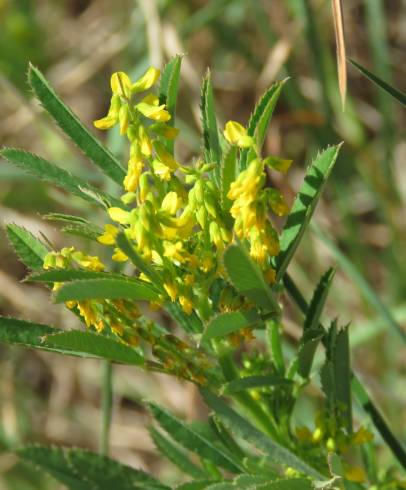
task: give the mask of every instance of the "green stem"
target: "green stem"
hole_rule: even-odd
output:
[[[352,372],[352,389],[353,393],[364,409],[369,415],[375,427],[394,455],[403,468],[406,469],[406,451],[402,444],[395,436],[382,415],[371,399],[354,372]],[[308,305],[300,291],[291,277],[286,272],[283,278],[283,282],[290,296],[302,312],[307,313]]]
[[[268,415],[257,401],[253,399],[249,393],[245,392],[241,392],[233,394],[233,399],[247,411],[257,423],[260,428],[274,439],[278,440],[279,438],[276,426]],[[216,349],[219,353],[219,362],[226,380],[230,381],[239,377],[239,375],[232,358],[229,352],[223,353],[219,352],[220,349]]]
[[[279,373],[283,375],[285,371],[285,365],[284,361],[281,341],[280,326],[279,321],[271,320],[266,322],[268,338],[271,352],[274,364]]]
[[[109,451],[109,440],[112,415],[113,394],[112,377],[112,364],[108,361],[103,361],[102,370],[102,385],[101,400],[102,420],[102,424],[100,442],[100,454],[104,455],[108,455]]]

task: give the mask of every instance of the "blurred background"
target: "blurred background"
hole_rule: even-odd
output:
[[[174,54],[186,53],[182,68],[177,124],[181,131],[177,147],[178,157],[187,163],[201,148],[199,105],[200,79],[208,66],[212,71],[219,125],[232,118],[245,125],[258,97],[272,82],[289,77],[266,139],[266,153],[294,159],[291,171],[276,182],[291,203],[310,160],[325,146],[345,141],[341,154],[316,215],[316,226],[306,235],[290,271],[309,299],[321,273],[334,264],[338,270],[327,306],[331,318],[338,317],[341,325],[350,322],[354,368],[359,372],[401,439],[406,439],[406,350],[398,340],[395,328],[406,326],[406,263],[405,228],[406,171],[405,111],[349,65],[348,94],[344,112],[341,105],[337,79],[333,20],[330,0],[85,0],[0,0],[0,145],[15,146],[29,150],[99,185],[106,185],[33,100],[25,80],[29,60],[40,68],[63,98],[89,127],[107,112],[110,95],[109,79],[112,71],[125,70],[135,79],[151,64],[160,67]],[[54,483],[20,463],[10,451],[24,441],[80,446],[97,450],[100,424],[100,387],[101,367],[97,361],[79,360],[0,345],[0,489],[55,489]],[[157,458],[147,430],[149,418],[139,402],[147,396],[192,419],[205,413],[194,387],[165,376],[145,374],[132,368],[114,368],[115,400],[110,454],[128,464],[144,468],[169,482],[176,477],[171,466]],[[406,54],[406,2],[402,0],[354,0],[344,3],[347,54],[393,85],[405,90]],[[0,221],[20,224],[35,233],[43,233],[57,248],[71,243],[84,248],[89,246],[72,237],[63,237],[55,225],[40,218],[48,212],[64,212],[98,220],[87,205],[0,162]],[[75,319],[68,311],[51,304],[46,289],[20,282],[27,272],[17,260],[1,230],[0,247],[0,313],[63,327],[75,326]],[[299,316],[294,308],[286,305],[286,349],[288,354],[301,334]],[[127,150],[116,131],[98,135],[124,162]],[[367,421],[362,412],[357,412],[360,421]],[[303,405],[303,420],[308,409]]]

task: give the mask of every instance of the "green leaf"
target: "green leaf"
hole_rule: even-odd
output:
[[[291,385],[292,381],[288,379],[270,375],[254,375],[236,379],[229,382],[222,387],[222,393],[226,395],[236,393],[250,389],[257,388],[263,388],[275,386],[286,385]]]
[[[23,263],[29,268],[35,270],[42,269],[44,259],[49,251],[43,243],[28,231],[22,227],[12,224],[7,224],[6,229],[7,235],[16,253]]]
[[[247,128],[247,134],[250,136],[255,138],[259,154],[265,139],[266,132],[268,127],[275,107],[280,95],[283,86],[285,82],[283,81],[274,84],[266,91],[258,102],[249,120]],[[253,150],[245,149],[241,151],[240,162],[240,171],[244,171],[249,160],[249,152]]]
[[[287,479],[283,479],[275,481],[259,484],[250,488],[250,490],[311,490],[314,488],[310,480],[305,478],[291,478]]]
[[[138,279],[128,276],[111,272],[99,272],[87,270],[73,269],[55,269],[32,273],[24,279],[24,281],[43,282],[66,282],[91,279],[115,279],[133,282],[135,284],[145,284]],[[147,284],[145,285],[148,287],[151,285]]]
[[[235,181],[236,177],[237,167],[237,159],[238,147],[232,144],[228,149],[226,153],[223,154],[223,158],[221,164],[220,184],[221,192],[221,202],[223,210],[227,211],[231,208],[232,202],[227,196],[230,188],[231,183]]]
[[[260,475],[252,475],[246,474],[248,475],[240,475],[233,480],[233,481],[235,488],[243,490],[244,489],[248,490],[252,489],[256,485],[263,483],[267,483],[269,481],[269,477],[268,476]]]
[[[135,250],[133,246],[129,241],[126,235],[122,232],[117,236],[116,243],[117,245],[122,251],[131,261],[135,265],[138,270],[142,272],[151,279],[155,286],[162,288],[163,281],[159,273],[142,258],[140,254]]]
[[[105,206],[114,204],[123,208],[123,203],[115,198],[107,194],[92,186],[86,181],[55,165],[36,155],[22,150],[11,148],[5,148],[0,151],[0,155],[13,164],[30,174],[44,181],[55,185],[63,189],[69,193],[104,208]]]
[[[174,126],[175,119],[176,105],[179,83],[181,64],[182,63],[183,55],[175,55],[165,66],[161,76],[159,92],[159,104],[165,104],[167,109],[171,116],[171,118],[168,124]]]
[[[198,481],[193,481],[182,484],[175,487],[175,490],[206,490],[209,485],[213,484],[213,480],[200,480]]]
[[[59,221],[66,222],[73,225],[76,224],[86,224],[95,226],[97,226],[85,219],[79,216],[69,215],[61,213],[48,213],[50,214],[43,215],[42,218],[51,221]]]
[[[133,365],[143,365],[144,359],[135,349],[118,340],[88,331],[71,330],[60,333],[46,334],[44,341],[46,346],[53,349],[63,350],[76,356],[75,352],[81,355],[86,355],[119,363]]]
[[[59,303],[69,301],[80,301],[92,299],[127,299],[153,301],[159,299],[159,294],[149,286],[140,281],[114,278],[105,278],[101,279],[89,279],[69,282],[65,284],[55,292],[54,297],[55,302]]]
[[[60,448],[31,445],[22,448],[17,451],[18,455],[23,459],[33,464],[49,474],[72,490],[109,490],[113,489],[122,490],[170,490],[166,486],[161,484],[152,477],[144,472],[119,463],[107,457],[79,449]]]
[[[234,472],[242,472],[243,470],[240,466],[225,450],[214,445],[211,440],[201,434],[155,403],[149,401],[148,405],[152,414],[160,426],[180,444],[189,450],[197,454],[201,457],[212,461],[215,465],[220,466],[229,471]]]
[[[222,313],[212,318],[206,326],[201,339],[202,342],[210,340],[217,337],[223,337],[229,334],[237,331],[243,328],[251,327],[261,321],[261,317],[253,310],[249,311],[231,312]]]
[[[28,81],[38,99],[46,110],[60,127],[74,142],[83,152],[87,156],[108,176],[119,185],[121,186],[125,175],[125,171],[119,162],[88,130],[71,110],[57,95],[50,86],[46,79],[38,69],[30,64],[28,74]]]
[[[271,290],[264,280],[263,274],[256,263],[254,263],[247,252],[242,245],[232,244],[226,250],[223,256],[224,265],[231,284],[243,295],[249,299],[259,307],[271,312],[279,313],[280,308]]]
[[[201,388],[202,395],[206,403],[216,414],[230,430],[247,442],[251,444],[271,458],[273,462],[291,467],[316,479],[324,480],[324,477],[316,470],[311,467],[287,449],[279,444],[262,432],[256,428],[248,421],[242,417],[206,388]]]
[[[352,432],[352,412],[350,355],[348,332],[348,326],[338,331],[336,320],[331,325],[328,334],[326,344],[326,360],[321,371],[321,379],[323,391],[326,395],[332,415],[336,417],[344,418],[345,423],[348,431]]]
[[[152,439],[158,451],[176,466],[184,473],[194,478],[199,479],[207,477],[206,472],[192,462],[184,451],[183,451],[167,438],[153,427],[152,426],[149,430]]]
[[[201,109],[204,145],[204,151],[205,161],[208,163],[214,163],[218,164],[215,169],[215,174],[217,182],[219,181],[220,173],[220,164],[222,155],[216,118],[213,93],[210,70],[208,70],[203,80],[201,92]]]
[[[340,145],[327,148],[323,153],[320,153],[307,170],[305,178],[289,214],[280,239],[281,250],[279,254],[275,259],[275,263],[277,272],[277,282],[283,277],[292,258],[309,223],[328,178],[333,168],[337,158],[340,147]]]
[[[329,268],[326,272],[321,278],[315,290],[307,312],[304,324],[304,331],[318,328],[319,323],[321,314],[325,304],[327,297],[329,291],[335,274],[335,270],[333,268]]]
[[[361,73],[383,90],[404,106],[406,106],[406,94],[397,89],[386,82],[379,77],[375,75],[354,60],[350,59],[351,64],[357,68]]]
[[[323,328],[319,323],[321,314],[323,309],[335,274],[335,270],[330,268],[321,278],[315,290],[307,312],[304,324],[304,332],[300,344],[298,355],[298,371],[301,376],[305,378],[309,376],[317,347],[325,332]]]
[[[97,239],[103,232],[95,226],[91,226],[80,224],[75,225],[70,225],[62,227],[61,231],[67,234],[81,237],[90,240],[97,241]]]

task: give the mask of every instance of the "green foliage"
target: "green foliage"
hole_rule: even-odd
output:
[[[270,87],[263,95],[257,104],[249,120],[247,130],[248,135],[255,138],[256,144],[259,150],[260,151],[264,142],[266,133],[275,107],[281,92],[284,82],[278,82]],[[247,165],[247,159],[251,150],[246,149],[242,151],[239,164],[240,170],[244,170]]]
[[[84,355],[87,357],[94,357],[120,363],[132,365],[143,365],[145,359],[135,349],[115,339],[91,332],[84,332],[75,330],[58,333],[49,333],[44,336],[44,344],[50,349],[68,352],[73,355]]]
[[[42,268],[44,258],[48,252],[47,247],[39,240],[24,228],[14,224],[7,224],[6,229],[7,235],[16,253],[21,260],[29,269],[38,270]]]
[[[95,490],[110,490],[114,487],[118,490],[163,490],[170,489],[142,471],[121,464],[109,458],[92,453],[84,450],[38,446],[33,445],[24,447],[18,450],[19,456],[29,463],[33,464],[49,474],[61,483],[71,490],[87,490],[91,488]]]
[[[69,172],[54,165],[48,162],[43,158],[21,150],[10,148],[6,148],[0,151],[0,155],[13,164],[30,174],[44,181],[55,185],[71,194],[81,198],[103,208],[110,205],[114,204],[122,206],[121,202],[92,186],[86,181],[73,175]]]
[[[340,146],[334,146],[329,148],[317,156],[307,170],[304,181],[296,197],[280,238],[281,250],[275,261],[277,272],[277,280],[281,279],[285,273],[305,231],[310,222],[319,199],[329,176],[333,168],[337,158]]]
[[[381,89],[392,96],[397,101],[404,106],[406,106],[406,94],[397,89],[380,78],[355,61],[350,59],[349,61],[365,76],[374,83]]]
[[[261,317],[253,310],[249,311],[243,312],[229,312],[220,314],[212,318],[206,326],[202,336],[202,342],[210,340],[217,337],[223,337],[229,334],[248,327],[252,327],[256,324],[261,321]]]
[[[231,208],[232,203],[230,199],[228,199],[227,194],[229,191],[231,183],[235,180],[237,173],[237,160],[238,148],[235,146],[230,146],[227,151],[223,153],[222,161],[221,166],[220,183],[221,193],[221,201],[223,209],[228,210]]]
[[[255,388],[264,388],[273,386],[284,385],[291,385],[292,381],[284,378],[268,375],[253,375],[255,376],[250,376],[239,378],[229,382],[223,386],[222,391],[223,395],[230,395],[238,392]]]
[[[204,155],[207,162],[213,163],[217,163],[215,170],[215,174],[217,182],[219,181],[220,171],[218,164],[222,159],[222,153],[220,145],[219,134],[216,118],[214,103],[214,99],[210,71],[207,71],[206,75],[203,80],[201,91],[201,111],[204,145]]]
[[[159,295],[148,285],[136,280],[129,280],[126,278],[103,278],[101,279],[85,279],[78,281],[72,281],[66,284],[56,291],[54,297],[55,302],[59,303],[67,301],[80,301],[92,299],[120,299],[147,300],[151,301],[159,299]]]
[[[223,257],[224,264],[230,281],[233,285],[241,294],[245,296],[260,308],[262,308],[266,311],[274,313],[279,313],[280,309],[273,293],[265,281],[262,273],[257,264],[254,263],[243,246],[238,244],[228,246]]]
[[[48,113],[60,127],[73,141],[92,162],[96,165],[109,177],[120,186],[126,173],[118,161],[85,127],[74,114],[69,107],[67,107],[57,95],[39,70],[35,67],[30,65],[28,73],[28,81],[37,98]]]

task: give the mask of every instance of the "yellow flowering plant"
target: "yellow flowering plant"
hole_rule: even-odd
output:
[[[394,446],[394,436],[350,367],[348,328],[339,328],[335,320],[327,328],[321,324],[321,316],[335,272],[330,269],[321,277],[308,306],[287,270],[335,162],[340,146],[330,147],[318,155],[307,169],[305,179],[290,209],[281,192],[273,184],[275,172],[286,174],[292,161],[264,153],[266,131],[284,82],[275,83],[260,99],[246,125],[229,120],[220,131],[216,120],[210,72],[203,80],[201,96],[203,151],[190,162],[181,162],[174,150],[179,131],[174,122],[182,56],[170,59],[163,72],[152,66],[135,82],[122,70],[111,75],[111,100],[107,115],[93,122],[98,131],[116,127],[129,144],[125,166],[87,129],[58,97],[38,69],[29,67],[29,85],[48,113],[85,154],[116,186],[116,194],[100,189],[37,156],[11,148],[2,149],[1,155],[13,164],[81,198],[100,211],[101,218],[91,222],[78,216],[53,213],[46,218],[66,223],[63,231],[89,239],[98,255],[69,246],[56,251],[18,225],[8,224],[6,233],[20,258],[31,272],[27,279],[49,285],[56,303],[64,303],[84,327],[70,331],[10,318],[0,318],[0,340],[63,354],[103,359],[109,373],[114,362],[172,375],[196,384],[213,414],[201,432],[153,402],[147,405],[164,433],[152,427],[151,436],[160,451],[196,481],[176,488],[257,488],[288,489],[368,488],[369,476],[363,467],[361,455],[373,449],[373,433],[363,425],[353,428],[352,399],[354,394],[371,418],[377,431]],[[20,450],[21,457],[35,462],[73,490],[90,481],[92,488],[143,489],[168,489],[167,485],[140,471],[85,451],[28,446]],[[301,425],[294,410],[305,386],[311,382],[317,347],[324,346],[325,358],[320,374],[324,398],[312,428]],[[305,314],[302,336],[294,356],[287,356],[282,341],[284,313],[280,295],[286,292]],[[108,450],[108,415],[105,419],[102,453]],[[157,321],[156,309],[169,315],[171,322]],[[286,217],[282,232],[278,231],[275,218]],[[108,375],[104,387],[108,395],[112,388]],[[100,468],[110,469],[101,477]]]

